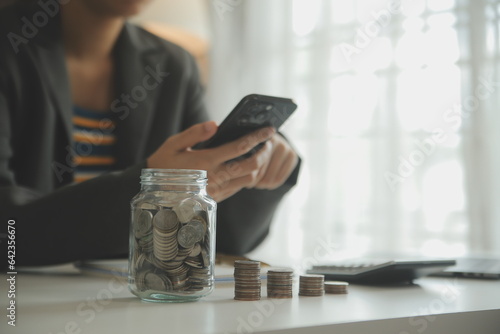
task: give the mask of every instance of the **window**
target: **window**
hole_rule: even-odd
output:
[[[326,256],[344,257],[369,252],[417,253],[432,256],[457,256],[472,252],[500,251],[500,231],[494,218],[500,218],[495,200],[500,198],[496,185],[500,185],[494,167],[500,165],[497,158],[500,120],[495,109],[499,104],[498,84],[500,5],[497,1],[475,0],[416,0],[394,1],[352,0],[346,1],[312,0],[273,1],[273,6],[259,0],[243,2],[226,20],[216,22],[216,27],[224,31],[231,29],[233,38],[241,44],[244,51],[227,50],[216,41],[217,55],[232,54],[249,67],[238,70],[237,79],[224,74],[226,82],[232,82],[232,99],[253,91],[294,97],[300,107],[284,130],[304,159],[300,182],[281,207],[270,237],[256,253],[255,257],[280,259],[284,256],[295,262],[316,251],[319,245],[327,244],[334,248],[334,252],[322,252]]]

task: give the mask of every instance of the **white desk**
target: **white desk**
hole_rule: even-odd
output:
[[[500,334],[500,281],[494,281],[436,278],[423,278],[416,281],[418,285],[406,287],[375,287],[350,285],[348,295],[326,295],[322,297],[298,297],[296,288],[293,299],[281,300],[264,298],[256,302],[233,301],[233,289],[230,283],[224,286],[218,285],[213,294],[197,302],[174,304],[160,304],[143,302],[129,293],[124,280],[110,277],[98,277],[77,274],[74,269],[65,274],[18,274],[16,278],[16,328],[8,326],[6,316],[6,302],[7,280],[2,278],[0,286],[3,313],[1,318],[0,333],[53,333],[132,333],[250,333],[255,332],[278,333],[341,333],[428,334],[439,333],[470,334],[475,333]],[[265,283],[261,294],[266,295]]]

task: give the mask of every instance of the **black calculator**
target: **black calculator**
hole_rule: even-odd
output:
[[[325,275],[325,280],[348,281],[346,282],[365,284],[383,284],[410,283],[417,278],[441,271],[446,268],[456,264],[456,260],[397,260],[381,261],[364,261],[346,262],[320,265],[316,265],[307,271],[308,274],[320,274]]]

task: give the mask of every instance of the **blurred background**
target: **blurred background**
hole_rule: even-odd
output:
[[[500,114],[498,108],[500,100],[500,1],[486,0],[272,0],[156,0],[135,21],[161,30],[166,26],[178,32],[173,36],[197,57],[207,91],[207,102],[214,119],[219,122],[245,94],[256,93],[294,98],[299,108],[282,130],[296,148],[303,160],[299,182],[282,203],[269,236],[250,256],[267,262],[306,266],[325,259],[335,259],[372,254],[420,255],[438,257],[454,257],[473,254],[500,254]]]

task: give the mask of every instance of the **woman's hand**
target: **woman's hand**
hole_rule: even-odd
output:
[[[285,139],[280,134],[274,134],[266,144],[266,148],[269,149],[268,157],[267,161],[260,170],[257,181],[253,187],[260,189],[266,189],[273,190],[284,184],[295,168],[298,162],[298,156]]]
[[[218,202],[231,196],[243,188],[275,189],[285,182],[297,163],[298,158],[286,141],[280,136],[276,134],[274,128],[264,128],[255,131],[234,141],[215,148],[196,150],[190,148],[196,144],[212,137],[217,132],[217,125],[213,122],[205,122],[193,126],[180,133],[168,138],[147,160],[147,168],[186,169],[197,169],[206,170],[208,174],[208,193]],[[248,152],[261,142],[266,142],[264,147],[250,157],[243,160],[225,163]]]

